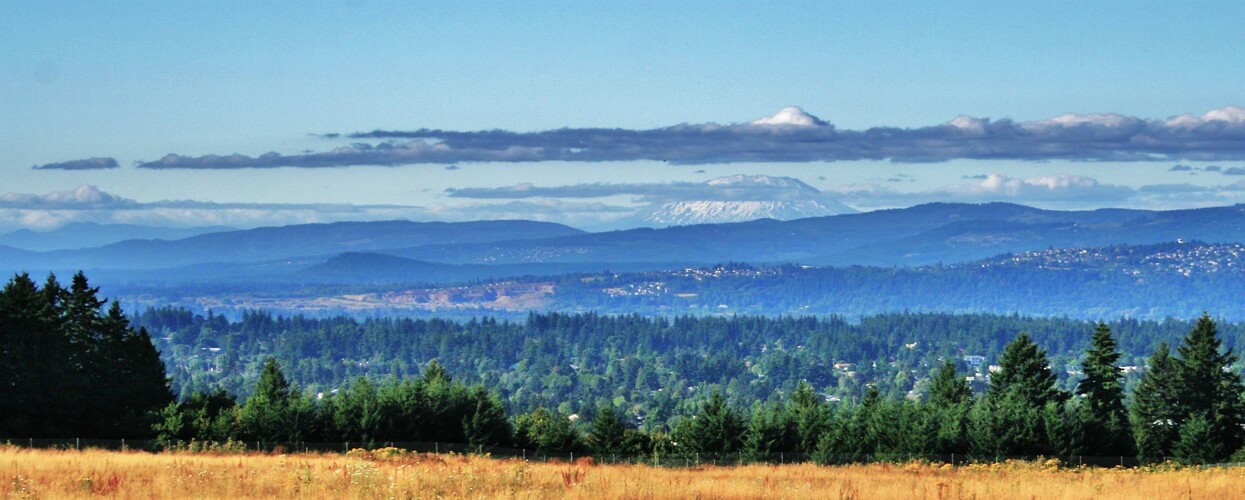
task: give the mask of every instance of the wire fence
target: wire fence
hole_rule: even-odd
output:
[[[434,442],[310,442],[231,441],[224,443],[184,443],[170,449],[275,453],[347,453],[354,449],[372,450],[396,448],[412,453],[486,455],[497,458],[545,462],[572,462],[589,458],[597,464],[638,464],[666,467],[729,466],[752,464],[789,464],[814,462],[828,464],[885,463],[904,463],[916,461],[960,465],[1001,462],[1007,460],[1021,460],[1028,461],[1057,459],[1061,466],[1134,467],[1168,461],[1167,457],[1145,460],[1127,456],[1100,456],[1078,455],[1048,456],[984,456],[968,454],[814,454],[785,452],[759,454],[753,453],[692,453],[674,452],[628,455],[576,452],[557,452],[531,449]],[[61,438],[30,438],[8,439],[0,438],[0,443],[34,449],[88,449],[158,451],[169,449],[164,443],[152,440]],[[1205,467],[1224,467],[1245,465],[1238,463],[1205,464]]]

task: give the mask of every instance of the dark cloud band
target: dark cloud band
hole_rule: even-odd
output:
[[[646,130],[599,128],[567,128],[537,132],[434,130],[392,131],[382,130],[344,135],[324,134],[325,139],[345,137],[360,142],[328,151],[289,155],[269,153],[254,157],[239,154],[194,156],[171,154],[157,161],[139,163],[139,169],[224,169],[292,167],[315,168],[367,165],[449,164],[461,162],[572,162],[663,161],[681,164],[699,164],[749,162],[829,162],[855,160],[887,160],[897,162],[940,162],[955,159],[1063,160],[1082,161],[1200,161],[1245,159],[1245,108],[1230,107],[1214,110],[1201,116],[1183,115],[1165,120],[1150,120],[1114,114],[1064,115],[1046,120],[1027,122],[958,117],[944,124],[918,128],[877,127],[865,130],[841,130],[796,108],[786,108],[777,115],[749,123],[682,125]]]
[[[32,166],[36,170],[90,170],[111,169],[118,168],[119,164],[114,158],[106,157],[92,157],[94,158],[76,160]]]
[[[702,200],[745,201],[749,200],[788,201],[800,199],[816,199],[821,197],[820,191],[796,179],[786,177],[752,176],[737,175],[700,183],[675,182],[671,183],[648,183],[614,184],[599,183],[541,187],[528,183],[496,188],[469,188],[451,189],[447,191],[450,197],[478,199],[578,198],[597,198],[622,195],[639,197],[636,201],[650,203],[683,200]]]

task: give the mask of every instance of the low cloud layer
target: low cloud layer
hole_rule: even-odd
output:
[[[138,205],[135,201],[123,198],[100,190],[95,186],[83,184],[72,190],[47,193],[42,195],[10,192],[0,195],[0,208],[25,209],[105,209],[128,208]]]
[[[1168,209],[1231,204],[1245,201],[1245,180],[1214,186],[1175,183],[1130,187],[1104,183],[1090,177],[1066,174],[1020,178],[996,173],[967,177],[960,183],[927,190],[901,190],[902,184],[884,182],[843,185],[820,191],[793,178],[743,175],[724,177],[701,183],[586,184],[542,187],[527,184],[492,189],[469,188],[450,190],[446,201],[423,206],[389,205],[232,203],[187,200],[135,201],[85,184],[71,190],[43,194],[13,193],[0,194],[0,231],[22,228],[49,229],[71,222],[123,223],[181,227],[219,225],[243,228],[321,222],[407,219],[427,221],[456,221],[506,219],[524,219],[562,223],[586,229],[618,229],[631,223],[636,213],[663,203],[699,200],[734,201],[756,200],[839,203],[861,210],[904,207],[931,202],[1010,202],[1050,208],[1081,209],[1107,206]],[[620,196],[632,197],[624,202],[615,198]]]
[[[636,183],[598,183],[543,187],[527,183],[497,188],[466,188],[448,190],[449,196],[459,198],[486,199],[573,198],[599,198],[623,195],[636,197],[636,201],[642,203],[662,203],[672,201],[703,200],[722,201],[789,201],[822,198],[822,192],[794,178],[784,177],[735,175],[711,180],[706,182]]]
[[[828,162],[852,160],[887,160],[897,162],[940,162],[955,159],[1006,160],[1141,161],[1204,161],[1245,159],[1245,108],[1225,107],[1197,116],[1187,114],[1165,119],[1146,119],[1115,114],[1066,114],[1043,120],[1023,122],[959,116],[943,124],[917,128],[877,127],[864,130],[842,130],[793,106],[769,117],[738,124],[683,124],[656,129],[572,128],[533,132],[418,129],[410,131],[379,130],[352,134],[324,134],[327,139],[347,138],[358,142],[327,151],[288,155],[272,152],[254,157],[240,154],[192,156],[170,154],[158,160],[138,163],[140,169],[220,169],[298,167],[316,168],[367,165],[449,164],[463,162],[603,162],[649,160],[685,164],[752,162]]]
[[[0,232],[23,228],[41,230],[51,229],[72,222],[118,223],[181,227],[221,225],[241,228],[324,222],[382,220],[462,221],[502,219],[524,219],[556,222],[589,227],[630,215],[635,209],[596,202],[578,202],[558,200],[517,201],[477,204],[436,204],[425,206],[329,204],[218,203],[192,200],[164,200],[152,202],[140,202],[103,191],[92,185],[82,185],[72,190],[43,194],[13,193],[0,194]]]
[[[108,157],[96,157],[92,158],[76,160],[32,166],[36,170],[94,170],[119,168],[119,164],[114,158]]]
[[[841,186],[830,192],[844,202],[861,209],[893,208],[933,202],[985,202],[1000,201],[1049,207],[1079,209],[1086,207],[1121,206],[1166,208],[1172,205],[1187,207],[1234,203],[1241,201],[1245,192],[1245,181],[1222,186],[1201,186],[1189,184],[1169,184],[1141,186],[1136,188],[1103,183],[1090,177],[1066,174],[1021,178],[995,173],[965,177],[970,182],[922,191],[900,191],[887,186],[872,183]]]
[[[92,185],[82,185],[72,190],[39,194],[9,192],[0,195],[0,229],[30,228],[35,229],[48,229],[72,222],[125,223],[164,226],[193,226],[222,225],[244,227],[344,220],[368,220],[402,218],[410,214],[411,207],[381,205],[218,203],[188,200],[165,200],[153,202],[140,202],[103,191]]]

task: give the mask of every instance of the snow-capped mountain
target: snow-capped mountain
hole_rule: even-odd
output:
[[[766,188],[808,195],[819,195],[820,191],[798,179],[787,177],[779,177],[764,175],[753,175],[738,174],[712,179],[706,182],[707,185],[719,188],[727,188],[736,187],[742,189],[751,189],[755,190]]]
[[[826,201],[804,200],[794,201],[690,201],[665,203],[643,216],[644,223],[655,225],[685,225],[715,223],[740,222],[766,218],[784,220],[852,213],[858,212],[844,205],[828,206]]]
[[[827,198],[817,189],[797,179],[760,175],[734,175],[708,180],[703,196],[710,199],[668,201],[655,204],[637,215],[636,219],[643,225],[660,226],[737,222],[768,218],[782,220],[855,213],[855,209]]]
[[[797,106],[788,106],[783,108],[774,115],[752,121],[751,124],[755,126],[776,126],[799,127],[811,127],[828,126],[828,123],[806,112],[801,108]]]

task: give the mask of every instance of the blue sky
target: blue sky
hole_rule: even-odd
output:
[[[136,163],[211,155],[319,155],[365,139],[325,138],[313,134],[432,129],[448,133],[505,130],[528,142],[547,138],[521,135],[550,130],[618,129],[661,132],[677,124],[746,124],[792,104],[848,133],[883,127],[921,132],[960,116],[1030,125],[1060,115],[1120,114],[1152,129],[1186,112],[1210,123],[1207,112],[1245,105],[1245,69],[1236,54],[1245,43],[1245,8],[1239,2],[856,2],[553,2],[335,3],[0,2],[0,152],[0,229],[54,226],[71,220],[243,226],[350,218],[466,219],[523,216],[593,226],[639,203],[623,189],[609,198],[471,199],[450,195],[449,189],[500,188],[526,183],[566,189],[593,184],[697,183],[736,173],[791,176],[862,210],[933,201],[1013,201],[1054,208],[1175,208],[1244,202],[1239,176],[1224,174],[1245,165],[1232,128],[1222,148],[1208,152],[1178,141],[1168,149],[1137,151],[1114,146],[1087,154],[1032,155],[1047,142],[997,157],[957,156],[962,142],[933,152],[935,163],[823,155],[784,161],[790,143],[765,144],[766,157],[701,156],[695,161],[665,163],[660,157],[685,145],[603,162],[600,156],[542,157],[532,161],[482,161],[468,154],[393,166],[352,165],[229,169],[135,168]],[[114,158],[119,168],[64,171],[64,163],[91,158]],[[454,143],[444,134],[419,141]],[[888,151],[893,145],[866,144],[861,148]]]

